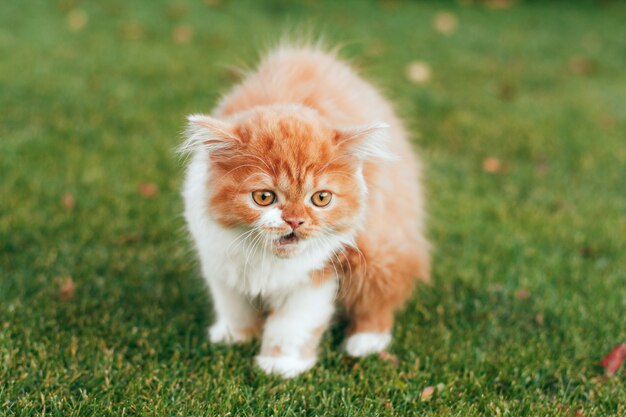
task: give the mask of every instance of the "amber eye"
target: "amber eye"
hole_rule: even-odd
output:
[[[252,192],[252,197],[255,203],[261,206],[267,206],[275,202],[276,196],[274,192],[266,190],[260,190]]]
[[[323,207],[327,206],[330,202],[332,198],[332,193],[331,193],[327,191],[318,191],[311,197],[311,201],[315,206],[319,207]]]

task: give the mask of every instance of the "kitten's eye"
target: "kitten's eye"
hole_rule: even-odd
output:
[[[255,203],[261,206],[268,206],[276,201],[276,196],[274,192],[266,190],[256,191],[252,192],[252,197]]]
[[[318,191],[311,197],[311,201],[315,206],[319,207],[323,207],[327,206],[330,202],[332,198],[332,193],[327,191]]]

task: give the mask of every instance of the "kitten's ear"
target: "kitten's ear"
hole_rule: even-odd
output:
[[[213,153],[230,148],[242,141],[236,134],[234,130],[234,126],[227,122],[221,121],[210,116],[194,114],[187,117],[188,123],[184,134],[185,140],[179,148],[179,153],[187,153],[199,148],[204,149],[209,153]]]
[[[389,125],[385,123],[376,123],[368,125],[346,128],[337,129],[335,141],[337,145],[348,153],[362,160],[379,159],[396,159],[396,156],[387,150],[388,132]]]

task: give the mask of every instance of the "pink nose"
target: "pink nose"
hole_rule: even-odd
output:
[[[284,221],[294,230],[296,229],[304,223],[304,219],[298,218],[285,218]]]

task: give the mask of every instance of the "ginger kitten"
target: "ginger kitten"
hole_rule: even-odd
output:
[[[344,347],[351,356],[363,356],[384,350],[390,343],[394,313],[409,297],[415,278],[429,279],[429,253],[424,231],[424,205],[419,179],[419,165],[408,142],[404,128],[387,101],[335,55],[313,47],[281,47],[264,57],[258,68],[221,100],[211,116],[190,115],[183,150],[191,153],[183,191],[186,219],[200,259],[202,272],[212,295],[216,320],[208,331],[211,342],[238,343],[259,335],[263,341],[256,362],[266,372],[291,377],[311,368],[315,364],[317,347],[338,303],[344,307],[350,322]]]

